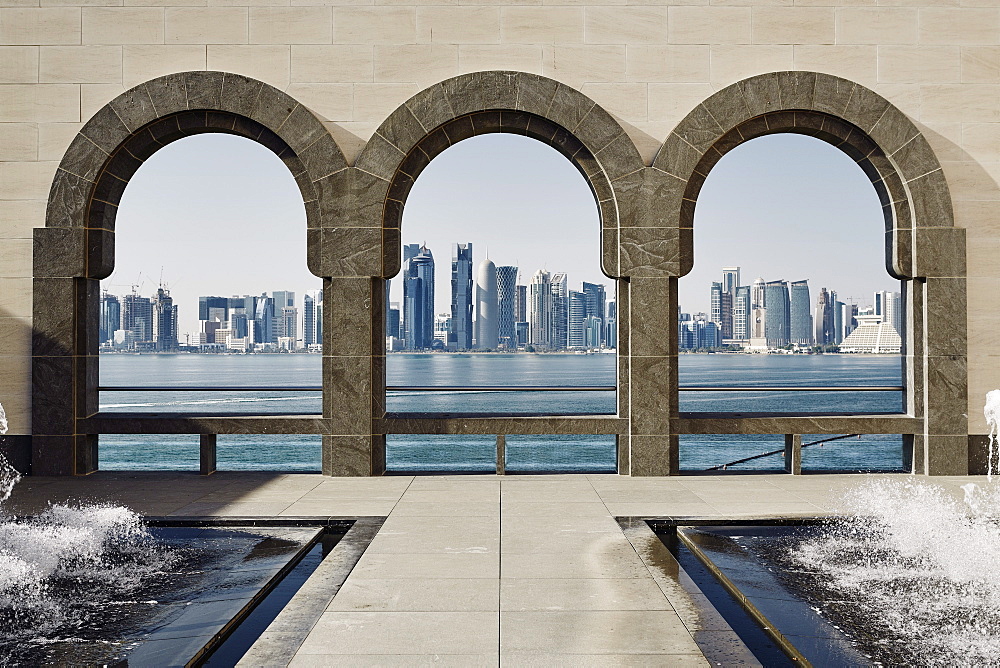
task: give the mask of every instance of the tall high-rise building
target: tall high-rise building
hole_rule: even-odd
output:
[[[722,290],[734,296],[737,289],[740,285],[740,267],[724,267],[722,270]]]
[[[766,307],[765,302],[766,298],[765,281],[759,277],[751,283],[751,309],[762,309]]]
[[[218,312],[211,313],[209,309],[222,309],[223,313],[220,319],[224,321],[228,320],[228,311],[230,299],[225,297],[211,296],[199,296],[199,320],[206,321],[212,320],[218,316]]]
[[[295,322],[288,328],[284,309],[294,307],[294,292],[288,291],[277,291],[272,293],[274,302],[274,328],[273,337],[275,342],[280,338],[286,338],[295,337]]]
[[[780,280],[767,282],[764,287],[764,305],[765,310],[764,333],[768,347],[775,348],[787,346],[790,341],[790,299],[787,281]]]
[[[733,338],[733,293],[726,290],[724,283],[712,282],[710,292],[711,299],[710,306],[710,321],[717,323],[722,338],[727,339]]]
[[[276,315],[274,299],[264,293],[256,299],[254,311],[253,342],[263,344],[276,342],[275,335],[275,317]]]
[[[551,304],[552,311],[551,328],[551,345],[553,349],[565,349],[568,343],[568,331],[569,297],[567,278],[565,273],[560,272],[552,274],[550,285],[552,293]]]
[[[494,263],[487,258],[480,263],[477,271],[476,288],[475,344],[477,348],[494,350],[499,348],[499,330],[500,326],[498,276],[498,270]]]
[[[828,292],[826,288],[821,288],[817,299],[814,318],[815,332],[815,341],[817,345],[829,345],[837,342],[837,336],[835,300],[832,294]]]
[[[321,344],[322,342],[321,334],[322,330],[322,314],[323,290],[314,290],[306,293],[303,299],[303,328],[302,335],[303,345],[307,348],[312,345]],[[398,325],[397,327],[397,337],[398,335]]]
[[[552,346],[551,335],[552,302],[551,275],[547,271],[537,270],[533,276],[530,285],[530,306],[528,314],[529,330],[529,343],[535,346],[548,347]]]
[[[733,329],[732,338],[736,340],[745,341],[750,339],[752,310],[751,307],[751,290],[750,286],[737,286],[735,293],[733,307]]]
[[[168,291],[160,287],[151,304],[152,316],[152,340],[156,351],[167,351],[176,350],[178,346],[177,333],[177,309]]]
[[[281,338],[289,339],[288,347],[294,349],[297,345],[298,333],[297,329],[298,315],[298,309],[293,306],[287,306],[282,308],[281,317],[282,324],[281,328],[283,333]]]
[[[605,325],[605,345],[609,348],[617,348],[617,338],[618,334],[617,325],[617,305],[615,301],[610,301],[607,306],[607,321]]]
[[[812,323],[813,319],[811,313],[812,307],[807,279],[789,283],[789,344],[807,346],[812,345],[813,339]]]
[[[874,293],[874,314],[882,317],[882,322],[889,323],[902,337],[903,323],[903,314],[901,292],[891,292],[883,291]]]
[[[605,286],[601,284],[596,284],[583,282],[582,288],[587,300],[587,315],[599,318],[603,324],[606,315],[606,303]],[[603,339],[599,344],[604,344]]]
[[[401,323],[401,312],[399,303],[393,302],[387,310],[387,315],[386,336],[389,337],[401,338],[401,331],[400,327]]]
[[[99,343],[102,344],[114,340],[114,332],[121,329],[121,304],[118,297],[110,294],[105,291],[102,295],[101,304],[99,332]]]
[[[132,333],[132,341],[136,344],[148,343],[152,341],[153,329],[152,301],[148,298],[142,297],[135,293],[123,296],[122,303],[122,315],[121,328]]]
[[[403,289],[404,295],[403,325],[406,349],[411,350],[431,349],[434,339],[434,260],[430,249],[420,246],[419,251],[409,257],[406,265]],[[403,250],[408,252],[410,245]]]
[[[516,286],[515,299],[515,322],[527,322],[528,304],[528,298],[527,285],[517,284]]]
[[[568,327],[568,347],[576,349],[585,347],[586,339],[586,331],[587,309],[586,296],[584,293],[576,291],[569,291],[569,298]]]
[[[472,243],[462,244],[452,244],[451,301],[451,308],[450,331],[447,343],[449,349],[466,350],[472,348],[473,340],[473,317],[472,294],[473,282],[472,273],[473,269],[472,248]]]
[[[498,312],[499,316],[498,331],[499,347],[509,350],[516,349],[517,345],[516,339],[517,303],[517,288],[518,266],[498,266],[497,271],[498,297]]]

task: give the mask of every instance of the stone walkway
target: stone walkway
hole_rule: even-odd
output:
[[[49,501],[97,498],[126,504],[147,515],[310,516],[386,516],[385,523],[291,661],[291,666],[376,665],[709,665],[696,640],[701,632],[726,630],[708,626],[691,598],[662,564],[662,546],[653,536],[626,536],[615,517],[626,516],[739,517],[761,515],[816,515],[836,512],[836,499],[867,476],[803,476],[769,475],[712,477],[630,478],[613,475],[511,476],[399,476],[357,479],[333,479],[307,474],[221,473],[205,478],[184,474],[101,474],[79,479],[25,479],[9,502],[14,512],[35,513]],[[960,484],[977,478],[938,478],[931,481],[961,496]]]

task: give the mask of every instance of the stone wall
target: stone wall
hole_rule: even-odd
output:
[[[85,122],[126,89],[161,76],[183,71],[212,70],[246,75],[284,92],[316,114],[352,165],[380,125],[410,97],[434,83],[465,73],[486,70],[513,70],[544,75],[586,95],[615,117],[648,167],[680,121],[716,92],[744,78],[769,72],[799,70],[833,74],[875,91],[912,121],[932,148],[950,188],[956,226],[966,229],[968,245],[968,430],[985,434],[981,408],[984,392],[1000,384],[1000,361],[992,337],[1000,318],[994,306],[1000,287],[1000,85],[1000,9],[972,0],[926,3],[904,0],[882,7],[869,0],[830,5],[821,0],[758,2],[611,3],[606,5],[488,4],[329,4],[292,0],[297,6],[253,2],[254,6],[231,6],[241,0],[161,0],[93,0],[75,4],[56,0],[0,0],[0,263],[0,400],[7,409],[12,434],[31,434],[32,249],[34,228],[45,226],[46,204],[57,166]],[[946,385],[964,370],[962,356],[952,355],[952,369],[916,369],[926,382]],[[965,331],[958,321],[952,334],[944,321],[933,328],[938,340]]]

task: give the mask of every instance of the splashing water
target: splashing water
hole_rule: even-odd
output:
[[[848,516],[831,520],[823,536],[804,540],[791,550],[792,567],[815,575],[814,580],[832,606],[864,620],[904,664],[936,666],[1000,665],[1000,577],[996,577],[1000,548],[1000,486],[980,487],[971,483],[962,487],[965,499],[951,495],[944,488],[913,480],[879,480],[871,481],[853,491],[843,503]]]
[[[46,643],[56,639],[79,636],[91,618],[100,618],[105,612],[100,608],[112,599],[127,600],[144,590],[150,577],[162,573],[177,559],[174,553],[159,546],[138,515],[126,507],[101,504],[79,505],[54,504],[35,518],[0,521],[0,656],[13,656],[26,643]],[[21,476],[0,454],[0,503],[7,500]],[[0,405],[0,435],[6,432],[8,422]]]
[[[990,429],[989,436],[988,457],[987,478],[991,482],[994,470],[994,459],[997,459],[997,472],[1000,473],[1000,442],[998,442],[998,431],[1000,431],[1000,390],[993,390],[987,393],[984,408],[984,415]]]

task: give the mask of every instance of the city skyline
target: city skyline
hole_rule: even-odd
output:
[[[305,265],[305,216],[300,194],[286,167],[270,151],[251,141],[225,135],[201,135],[170,144],[143,164],[124,192],[116,227],[116,270],[101,286],[123,294],[135,283],[155,290],[161,278],[179,304],[188,304],[200,294],[259,294],[278,284],[300,293],[322,287]],[[899,289],[883,267],[883,226],[875,192],[859,168],[838,150],[810,137],[780,135],[756,139],[727,154],[713,170],[700,194],[695,219],[695,267],[679,284],[680,301],[696,311],[710,308],[701,286],[716,279],[716,267],[739,261],[747,275],[781,275],[794,278],[808,273],[817,284],[833,282],[832,274],[841,272],[841,298],[855,297],[864,305],[872,288]],[[457,144],[437,157],[416,181],[405,206],[403,223],[407,236],[446,254],[453,238],[469,241],[497,264],[564,269],[571,282],[612,282],[600,272],[597,209],[586,183],[569,161],[547,146],[522,136],[483,135]],[[198,332],[196,316],[182,307],[177,328],[180,334]],[[450,299],[443,294],[433,311],[448,311]],[[401,301],[399,285],[389,299]]]

